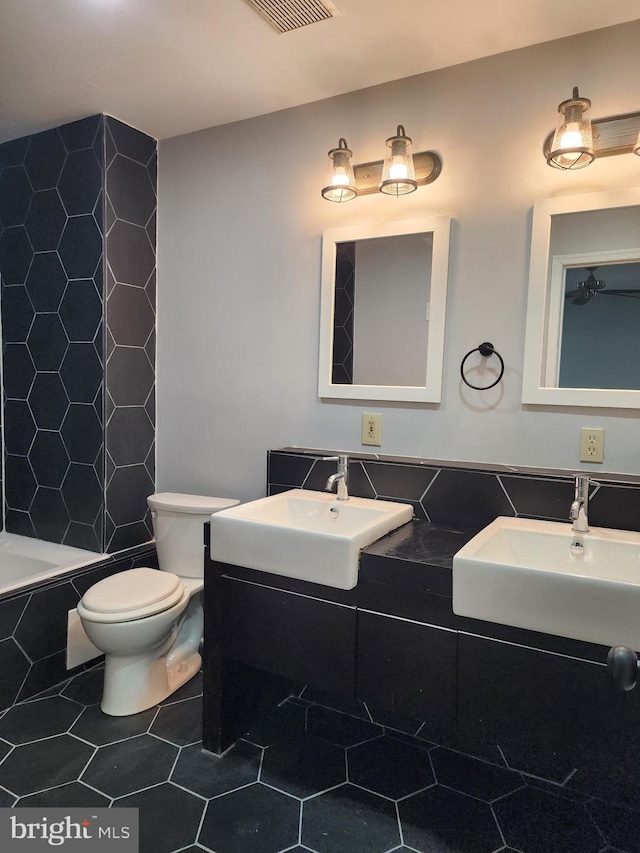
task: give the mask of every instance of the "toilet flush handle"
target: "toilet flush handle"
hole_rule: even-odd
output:
[[[158,511],[154,509],[151,509],[151,517],[152,519],[156,519],[158,516]]]

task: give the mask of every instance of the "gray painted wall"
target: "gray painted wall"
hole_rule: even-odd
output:
[[[640,21],[508,53],[242,122],[163,141],[160,146],[158,345],[158,488],[208,492],[248,499],[264,494],[266,449],[291,444],[359,451],[362,411],[384,412],[382,453],[578,469],[579,428],[585,426],[606,428],[606,471],[640,473],[636,412],[523,407],[520,401],[532,203],[537,198],[640,186],[640,159],[631,155],[601,159],[585,170],[567,174],[547,167],[541,152],[543,140],[554,126],[557,105],[576,85],[592,99],[594,117],[638,110]],[[439,406],[320,401],[317,394],[321,235],[324,228],[445,214],[453,217],[443,397]],[[343,205],[329,204],[320,197],[327,151],[345,135],[358,163],[382,158],[385,137],[402,121],[418,150],[433,149],[442,155],[444,168],[437,182],[399,200],[376,194]],[[485,340],[492,341],[507,365],[501,385],[480,393],[462,385],[458,368],[465,353]]]

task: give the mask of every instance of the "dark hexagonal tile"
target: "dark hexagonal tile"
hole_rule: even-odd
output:
[[[249,741],[260,746],[270,746],[278,742],[295,738],[304,733],[306,726],[306,708],[294,704],[290,702],[285,702],[256,723],[244,736]]]
[[[155,267],[155,255],[145,229],[121,220],[117,220],[112,227],[107,237],[107,255],[116,280],[120,283],[144,287]]]
[[[26,344],[13,344],[9,343],[4,346],[3,367],[4,390],[8,398],[25,399],[35,376],[35,368]]]
[[[75,781],[92,754],[94,748],[67,734],[63,734],[55,737],[25,745],[16,747],[0,766],[0,785],[18,796],[25,796],[46,787],[50,788],[70,782]]]
[[[34,193],[32,201],[25,222],[26,229],[35,252],[47,251],[56,249],[59,241],[67,218],[59,196],[57,190],[51,189]]]
[[[24,226],[9,228],[5,227],[0,236],[0,272],[4,285],[23,284],[33,257],[33,251]]]
[[[116,406],[143,406],[154,384],[155,378],[153,369],[144,351],[138,348],[124,347],[116,347],[109,359],[107,365],[107,386]]]
[[[27,512],[12,509],[7,507],[5,513],[5,528],[8,532],[27,537],[38,538],[32,522]]]
[[[349,747],[377,737],[383,734],[383,728],[364,720],[320,706],[310,707],[307,713],[307,729],[311,734],[345,747]]]
[[[63,385],[59,375],[54,373],[37,373],[29,394],[28,402],[39,429],[59,430],[69,405],[69,401]]]
[[[93,705],[84,709],[69,732],[96,746],[102,746],[118,742],[145,733],[148,729],[157,711],[156,707],[133,715],[122,717],[115,717],[104,714],[98,705]]]
[[[17,801],[16,806],[22,808],[68,808],[109,807],[110,799],[105,797],[79,782],[71,782],[59,787],[43,791],[21,798]]]
[[[93,344],[87,343],[71,343],[68,347],[61,368],[60,373],[69,398],[71,402],[86,403],[93,403],[101,387],[103,375],[103,368],[99,357]]]
[[[27,136],[5,142],[0,144],[0,169],[10,166],[14,166],[23,163],[27,148],[30,140],[30,136]]]
[[[26,653],[35,661],[40,661],[66,649],[67,639],[67,630],[66,619],[51,619],[51,613],[66,613],[76,606],[79,597],[71,583],[66,582],[56,586],[34,592],[14,633],[15,638]]]
[[[53,129],[33,135],[30,140],[25,159],[25,167],[35,191],[53,188],[57,182],[65,160],[66,153],[57,129]]]
[[[27,457],[7,454],[5,458],[5,485],[7,505],[13,509],[28,511],[36,491],[37,486],[36,481]]]
[[[92,279],[80,279],[69,282],[60,306],[60,314],[65,330],[70,341],[81,342],[93,342],[102,317],[102,300]]]
[[[59,490],[39,486],[30,509],[30,516],[39,538],[49,541],[61,543],[69,523],[69,515]]]
[[[93,467],[89,465],[84,465],[77,463],[71,463],[62,486],[62,495],[68,510],[69,516],[72,521],[88,524],[94,523],[103,506],[103,493],[101,484]]]
[[[144,407],[118,407],[111,417],[107,426],[106,447],[116,465],[120,466],[138,463],[144,461],[154,441],[155,431],[144,408]]]
[[[100,131],[102,122],[102,115],[97,114],[64,125],[57,128],[67,151],[71,152],[79,149],[91,147]]]
[[[494,804],[494,810],[504,837],[507,844],[524,851],[552,850],[556,853],[597,853],[603,844],[596,828],[590,820],[583,804],[574,802],[531,787],[527,787],[511,794]]]
[[[199,842],[217,853],[272,853],[294,845],[298,840],[300,805],[298,801],[284,794],[257,783],[216,798],[209,802],[198,838]]]
[[[23,682],[30,668],[30,663],[27,659],[25,654],[19,647],[12,637],[0,642],[0,665],[4,674],[0,682],[0,707],[5,708],[13,704],[16,700]],[[11,532],[9,528],[9,518],[7,518],[7,530]]]
[[[43,252],[35,255],[26,280],[26,287],[35,310],[40,312],[57,311],[61,301],[67,282],[67,278],[61,264],[57,252]]]
[[[177,747],[146,734],[143,734],[114,744],[100,747],[81,776],[81,780],[109,796],[119,797],[168,780],[178,751]]]
[[[197,743],[202,739],[202,699],[197,697],[162,707],[159,712],[151,727],[150,732],[155,735],[179,746]]]
[[[385,737],[352,748],[347,751],[349,781],[392,799],[399,799],[435,783],[428,753],[422,749],[399,740]]]
[[[222,756],[216,756],[204,751],[201,743],[186,747],[181,752],[170,779],[175,783],[207,798],[211,798],[242,787],[257,781],[263,749],[239,740],[235,745]]]
[[[432,522],[446,524],[456,524],[462,516],[466,523],[469,527],[483,527],[499,515],[511,516],[515,514],[512,506],[494,473],[445,469],[438,473],[422,501],[423,506]]]
[[[33,193],[27,174],[23,166],[20,165],[4,169],[0,174],[0,221],[5,228],[20,225],[24,223]]]
[[[103,179],[102,168],[94,151],[90,148],[69,152],[58,183],[58,189],[68,216],[92,213],[101,190]]]
[[[109,512],[116,526],[131,524],[136,521],[142,521],[148,512],[147,497],[154,492],[154,485],[144,465],[133,465],[117,469],[114,473],[107,489],[107,501]]]
[[[49,698],[20,704],[10,708],[0,721],[0,737],[12,744],[17,745],[67,732],[81,712],[80,707],[75,703],[61,696],[54,696]]]
[[[59,316],[53,313],[36,314],[27,339],[27,345],[37,370],[44,371],[57,371],[61,364],[68,345],[68,341],[61,322]]]
[[[404,842],[407,846],[423,851],[462,850],[466,853],[492,853],[500,847],[502,840],[490,806],[466,796],[439,786],[435,786],[401,801],[398,805]]]
[[[102,254],[102,236],[93,216],[88,214],[73,217],[68,219],[59,244],[58,250],[67,275],[71,279],[91,278],[100,262]]]
[[[438,747],[430,753],[438,783],[458,791],[489,802],[523,786],[522,777],[514,771],[496,766],[460,753]]]
[[[156,140],[140,131],[110,116],[106,116],[105,119],[108,131],[107,135],[112,143],[113,151],[122,154],[140,163],[147,164],[157,150]]]
[[[70,463],[69,458],[59,432],[39,430],[34,441],[29,453],[29,459],[38,485],[60,488]]]
[[[298,797],[304,798],[340,784],[346,781],[345,752],[342,748],[305,734],[294,740],[285,741],[266,748],[261,775],[261,780],[267,784]]]
[[[80,463],[93,464],[102,446],[102,428],[94,407],[90,404],[76,404],[72,403],[69,407],[61,429],[61,434],[71,461]]]
[[[369,853],[385,853],[401,843],[395,805],[390,801],[351,785],[347,784],[306,801],[303,805],[302,844],[322,853],[353,853],[360,850]]]
[[[145,226],[155,210],[157,202],[155,193],[146,167],[118,154],[108,167],[107,176],[107,191],[117,218],[141,226]]]
[[[33,307],[25,287],[19,284],[19,286],[2,287],[2,327],[4,341],[14,343],[25,342],[35,315]]]
[[[104,671],[102,667],[98,667],[78,675],[62,690],[62,695],[66,696],[74,701],[87,706],[94,705],[100,703],[102,696],[104,676]],[[86,590],[80,589],[80,596]]]
[[[195,840],[198,828],[205,804],[201,799],[168,783],[160,785],[133,795],[119,799],[112,805],[117,808],[139,808],[140,834],[139,853],[172,853],[172,851],[182,850]]]
[[[147,295],[146,289],[127,285],[116,284],[108,299],[107,306],[107,323],[116,343],[122,346],[144,346],[155,325],[155,314]]]
[[[5,449],[7,453],[23,456],[27,455],[36,432],[36,427],[29,407],[25,401],[19,400],[6,400],[4,411],[4,425]]]

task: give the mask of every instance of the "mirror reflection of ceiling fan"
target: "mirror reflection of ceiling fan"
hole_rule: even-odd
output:
[[[606,289],[606,281],[597,279],[594,274],[598,267],[584,267],[589,274],[585,280],[578,282],[576,288],[570,291],[565,294],[565,299],[572,299],[572,304],[579,305],[584,305],[597,295],[609,296],[608,295],[625,297],[638,299],[640,296],[640,288],[636,289]]]

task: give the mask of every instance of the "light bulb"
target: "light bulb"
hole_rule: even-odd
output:
[[[396,180],[401,179],[407,179],[407,167],[405,163],[395,163],[390,166],[389,175],[390,179]]]
[[[344,173],[337,173],[333,175],[331,182],[333,186],[349,186],[349,180],[348,176]]]

